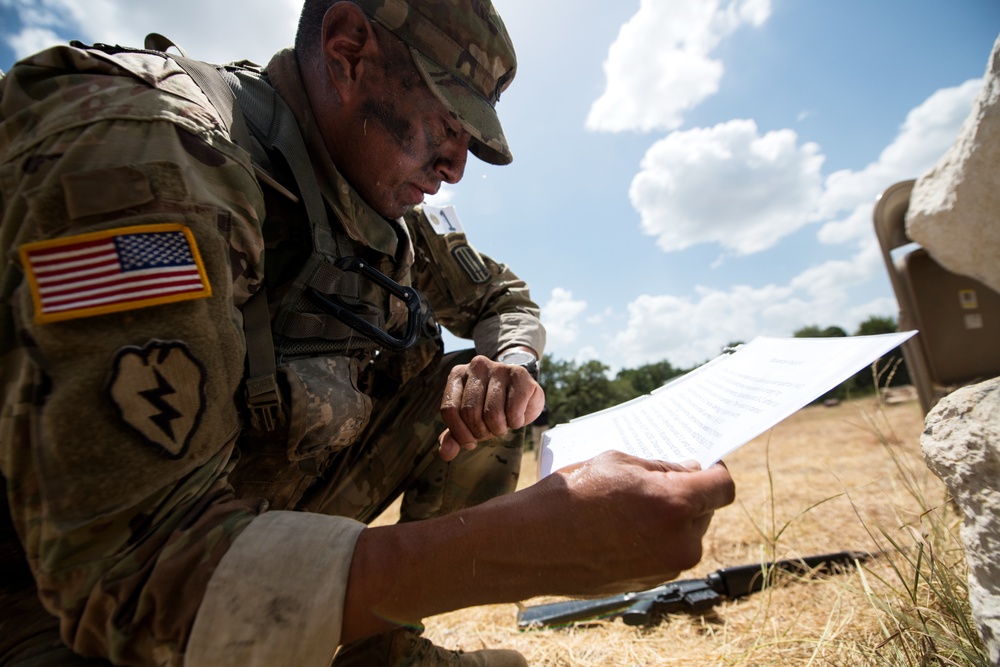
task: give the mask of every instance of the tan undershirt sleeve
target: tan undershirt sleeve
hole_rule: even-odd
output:
[[[545,346],[545,331],[536,317],[523,313],[512,312],[500,314],[483,320],[476,324],[473,334],[476,352],[494,359],[498,351],[514,346],[525,346],[534,349],[539,355],[543,354]]]
[[[276,665],[295,665],[299,667],[328,667],[339,644],[345,595],[355,544],[365,525],[351,519],[299,512],[273,511],[256,517],[232,545],[213,574],[194,622],[185,657],[187,667],[272,667]]]

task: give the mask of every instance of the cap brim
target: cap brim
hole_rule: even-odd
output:
[[[511,164],[513,158],[496,112],[492,105],[465,84],[415,49],[411,48],[412,57],[425,82],[437,98],[451,111],[456,115],[463,126],[471,135],[470,150],[476,157],[488,163],[499,165]]]

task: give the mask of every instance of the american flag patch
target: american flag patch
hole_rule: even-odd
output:
[[[20,248],[20,254],[33,295],[36,322],[43,323],[79,318],[211,296],[211,290],[193,234],[184,225],[170,223],[122,228],[26,244]]]

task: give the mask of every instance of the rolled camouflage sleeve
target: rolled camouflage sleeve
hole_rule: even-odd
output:
[[[427,296],[439,322],[456,336],[473,339],[478,354],[495,357],[500,350],[515,346],[529,346],[541,355],[545,348],[545,330],[540,320],[540,309],[532,299],[527,284],[508,267],[477,251],[468,241],[465,233],[446,230],[432,223],[424,209],[418,208],[407,215],[405,219],[414,240],[415,254],[413,269],[415,287]]]
[[[298,512],[268,512],[253,520],[222,559],[209,584],[193,628],[185,663],[189,667],[269,667],[283,665],[326,667],[330,663],[339,643],[348,573],[356,541],[365,525],[348,519]]]

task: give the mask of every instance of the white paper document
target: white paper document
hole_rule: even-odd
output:
[[[891,334],[837,338],[758,338],[666,384],[653,393],[555,427],[544,433],[540,455],[542,476],[567,465],[591,458],[607,450],[617,450],[643,458],[679,462],[696,460],[705,468],[756,437],[909,339],[916,331]]]

